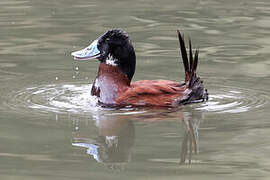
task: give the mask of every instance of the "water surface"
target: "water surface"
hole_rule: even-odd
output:
[[[131,1],[91,1],[81,0],[75,1],[65,0],[51,1],[29,0],[1,0],[0,5],[0,112],[0,179],[7,179],[134,179],[250,179],[268,179],[270,172],[269,155],[270,145],[268,138],[270,134],[269,111],[270,94],[269,89],[270,65],[269,61],[270,43],[270,4],[267,0],[254,1],[188,0],[148,1],[135,0]],[[210,95],[208,102],[171,109],[135,108],[112,109],[97,107],[95,98],[90,96],[91,84],[97,72],[98,61],[74,62],[69,53],[84,47],[104,32],[113,27],[120,27],[129,32],[136,50],[137,60],[137,67],[134,80],[147,79],[167,79],[179,81],[184,79],[183,66],[180,61],[176,33],[176,29],[180,29],[187,37],[191,37],[193,46],[200,49],[200,62],[197,73],[202,77]]]

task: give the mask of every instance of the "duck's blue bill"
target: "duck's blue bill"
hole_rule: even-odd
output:
[[[99,51],[97,46],[98,42],[98,40],[93,41],[88,47],[87,47],[81,50],[73,52],[71,54],[74,58],[76,60],[85,60],[97,58],[100,54],[100,51]]]

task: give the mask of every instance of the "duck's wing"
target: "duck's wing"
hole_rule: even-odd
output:
[[[171,81],[161,80],[144,80],[142,81],[138,81],[134,83],[132,83],[130,88],[129,88],[124,92],[116,99],[116,103],[124,105],[124,104],[136,106],[165,106],[170,107],[175,106],[175,100],[182,96],[186,96],[188,92],[185,92],[186,87],[185,86],[181,86],[180,83],[175,82]]]

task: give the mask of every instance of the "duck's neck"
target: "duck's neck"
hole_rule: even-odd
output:
[[[122,57],[123,59],[119,61],[118,67],[122,72],[123,73],[126,75],[127,75],[128,78],[131,82],[131,78],[132,79],[135,72],[136,64],[136,58],[134,50],[132,49],[134,51],[129,52],[128,57]]]
[[[130,41],[127,42],[129,43],[126,43],[123,45],[111,50],[106,59],[101,60],[102,63],[115,65],[116,66],[121,70],[123,74],[127,75],[128,79],[131,81],[132,78],[135,72],[136,64],[136,57],[134,49]]]
[[[94,82],[92,87],[91,94],[98,97],[100,102],[106,104],[114,104],[117,97],[119,93],[121,93],[127,89],[130,85],[130,80],[126,74],[124,74],[120,68],[116,66],[109,65],[104,63],[100,63],[99,67],[98,74]]]

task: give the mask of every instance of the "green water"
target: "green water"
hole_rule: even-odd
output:
[[[270,179],[270,140],[269,104],[270,100],[270,65],[269,61],[270,43],[270,3],[266,0],[255,1],[187,0],[178,1],[174,0],[165,1],[157,0],[110,1],[64,0],[53,1],[29,0],[1,0],[0,5],[0,157],[0,180],[73,179],[186,179]],[[202,78],[210,95],[208,102],[171,109],[106,109],[95,106],[96,99],[90,96],[91,84],[97,72],[98,61],[75,62],[69,54],[73,51],[83,48],[103,33],[114,27],[119,27],[129,32],[136,50],[137,64],[134,80],[149,79],[167,79],[179,81],[184,79],[183,66],[180,62],[176,29],[180,29],[186,37],[191,37],[193,46],[200,49],[198,73]]]

